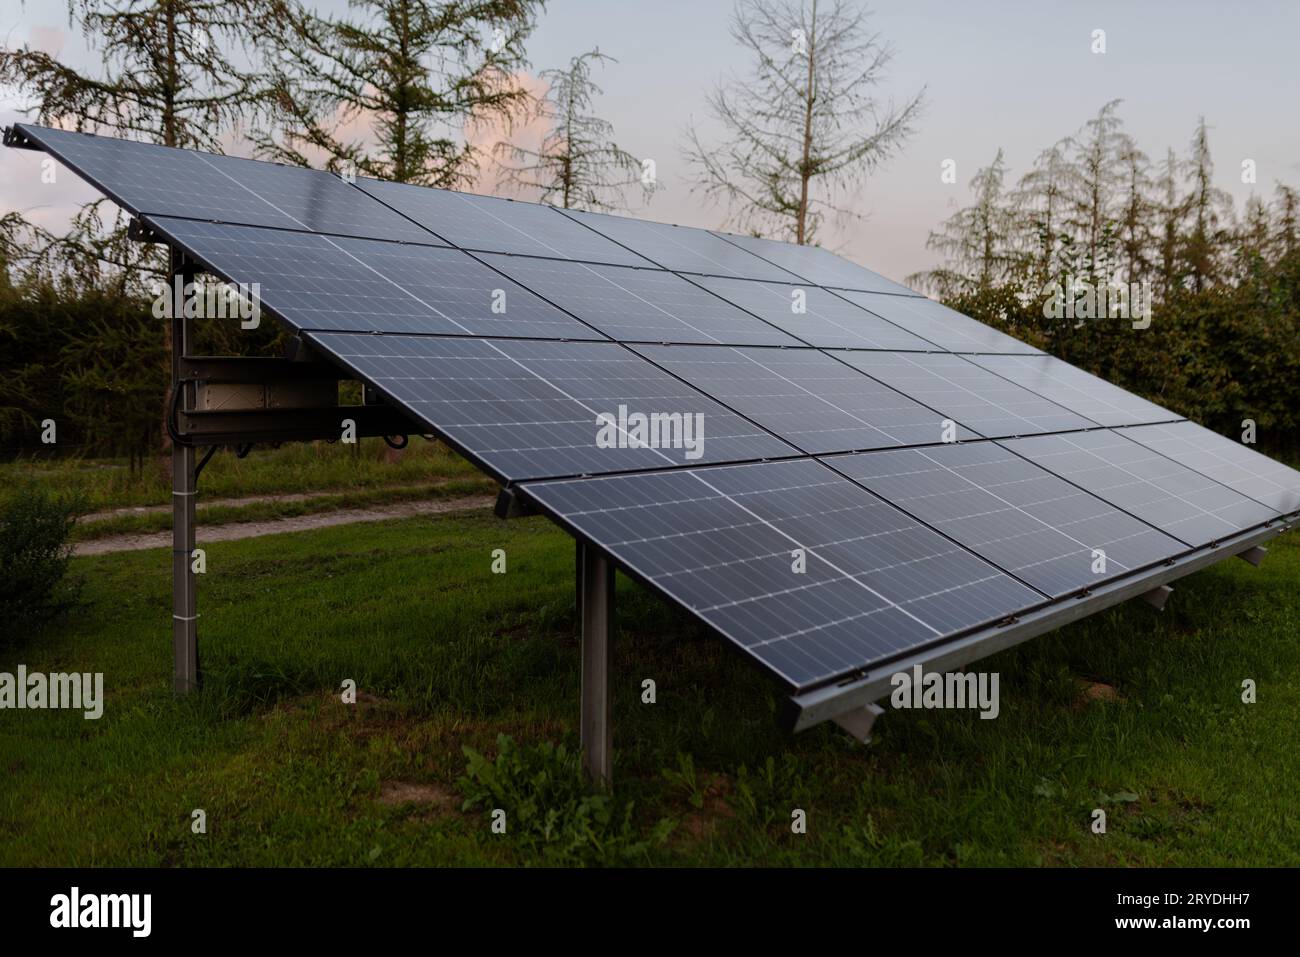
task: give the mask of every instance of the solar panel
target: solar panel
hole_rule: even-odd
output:
[[[1102,425],[1113,426],[1162,422],[1182,418],[1178,415],[1051,356],[973,356],[972,361]]]
[[[406,410],[507,480],[514,480],[788,456],[797,451],[615,343],[469,339],[316,333],[310,339]],[[677,424],[661,420],[658,434],[679,439],[677,448],[654,440],[653,432],[643,434],[647,444],[638,447],[635,415],[677,415]],[[608,415],[611,427],[605,427],[601,418]],[[602,435],[613,442],[602,446]]]
[[[804,342],[817,347],[934,351],[936,346],[827,291],[812,285],[801,286],[758,281],[695,276],[692,281],[781,329]]]
[[[826,354],[812,349],[731,348],[710,346],[636,346],[638,352],[766,428],[807,453],[823,453],[941,442],[944,438],[944,416],[872,380]],[[974,433],[960,429],[958,438],[974,438]]]
[[[352,185],[320,172],[23,126],[18,131],[66,163],[200,264],[233,282],[257,283],[268,312],[503,483],[515,483],[547,513],[711,625],[791,684],[841,704],[878,686],[867,671],[932,647],[945,660],[993,635],[1024,634],[1083,605],[1058,600],[1105,582],[1092,601],[1120,600],[1207,560],[1209,544],[1229,542],[1225,555],[1267,538],[1277,514],[1300,513],[1300,474],[1187,421],[1165,423],[1173,414],[821,249],[375,181]]]
[[[1094,427],[1094,423],[983,369],[960,356],[938,353],[841,352],[835,354],[846,362],[985,437],[998,437],[1042,433]]]
[[[1300,511],[1300,473],[1253,450],[1189,421],[1169,424],[1140,426],[1123,429],[1124,435],[1165,456],[1273,509],[1281,516]]]
[[[818,246],[792,244],[756,237],[735,235],[713,231],[717,236],[779,266],[809,283],[830,287],[913,296],[918,295],[913,290],[834,254]]]
[[[800,345],[796,339],[670,272],[657,269],[641,269],[484,254],[484,261],[610,336],[627,342],[656,342]]]
[[[1191,546],[1207,545],[1268,521],[1276,516],[1270,509],[1112,430],[1096,430],[1088,432],[1030,437],[1003,441],[1002,445]]]
[[[335,237],[149,216],[148,222],[222,277],[257,277],[261,303],[298,329],[592,339],[604,337],[457,249]]]
[[[828,459],[826,463],[1050,597],[1059,597],[1092,587],[1108,579],[1165,560],[1187,549],[1184,545],[990,441],[928,448],[866,453]]]
[[[362,190],[457,246],[466,249],[626,265],[651,266],[650,262],[563,215],[550,206],[362,178],[356,181]]]
[[[1041,351],[1030,346],[928,298],[895,296],[851,291],[839,291],[839,295],[947,351],[965,353],[1037,354]]]
[[[440,240],[333,175],[322,171],[23,125],[21,130],[126,209],[138,215],[155,214],[268,227],[442,245]]]
[[[664,268],[689,273],[782,281],[801,281],[798,277],[717,237],[705,230],[658,223],[598,213],[565,210],[564,215],[619,243]]]
[[[1036,604],[1039,595],[813,460],[800,460],[528,484],[525,492],[581,535],[597,543],[623,565],[718,629],[725,636],[797,688],[810,686],[1002,617],[1006,608]],[[797,571],[796,549],[803,549],[804,571]]]

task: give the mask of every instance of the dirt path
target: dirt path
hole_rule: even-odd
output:
[[[347,490],[304,493],[278,493],[219,499],[202,499],[200,503],[201,508],[220,506],[235,507],[266,503],[295,503],[344,494]],[[126,507],[86,514],[79,517],[79,522],[86,523],[106,520],[122,516],[170,513],[171,504],[157,505]],[[445,483],[436,481],[413,485],[381,486],[378,491],[403,491],[432,488]]]
[[[204,528],[200,521],[197,531],[198,544],[249,538],[281,533],[302,531],[340,525],[450,512],[492,508],[495,499],[489,495],[475,495],[446,499],[412,502],[299,516],[267,521],[232,523]],[[173,533],[167,532],[113,536],[77,544],[73,555],[86,556],[124,551],[171,547]],[[278,501],[292,500],[292,496],[271,497]]]

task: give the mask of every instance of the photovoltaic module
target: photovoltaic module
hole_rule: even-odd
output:
[[[587,544],[712,628],[800,694],[817,691],[1047,612],[1108,589],[1154,581],[1179,561],[1198,568],[1218,549],[1287,523],[1300,511],[1300,473],[825,250],[756,238],[373,180],[19,124],[16,135],[62,161],[171,245],[224,281],[258,285],[262,307],[316,350]]]

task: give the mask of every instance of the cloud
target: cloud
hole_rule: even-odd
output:
[[[100,193],[69,170],[43,152],[11,149],[0,154],[0,208],[18,211],[30,221],[58,233],[65,231],[69,222],[84,203],[100,197]],[[55,181],[48,182],[50,169]]]
[[[67,38],[67,32],[60,27],[36,25],[31,27],[28,45],[34,49],[41,51],[57,59],[62,51]]]
[[[499,143],[510,143],[536,150],[549,130],[550,122],[545,118],[531,114],[510,124],[498,117],[488,117],[476,120],[468,125],[465,132],[465,141],[479,151],[480,165],[478,178],[470,187],[474,192],[491,195],[515,195],[518,191],[506,183],[501,169],[494,159],[494,151]],[[525,71],[513,73],[508,82],[514,87],[523,89],[536,99],[543,97],[549,90],[549,85],[543,80]],[[516,198],[537,199],[536,195]]]

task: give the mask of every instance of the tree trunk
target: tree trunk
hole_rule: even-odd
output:
[[[815,98],[815,70],[814,63],[816,38],[817,2],[813,0],[812,9],[812,16],[807,44],[807,54],[808,60],[802,157],[800,170],[801,188],[796,227],[796,244],[804,245],[808,237],[806,225],[808,210],[811,172],[811,156],[813,140],[813,113]]]

